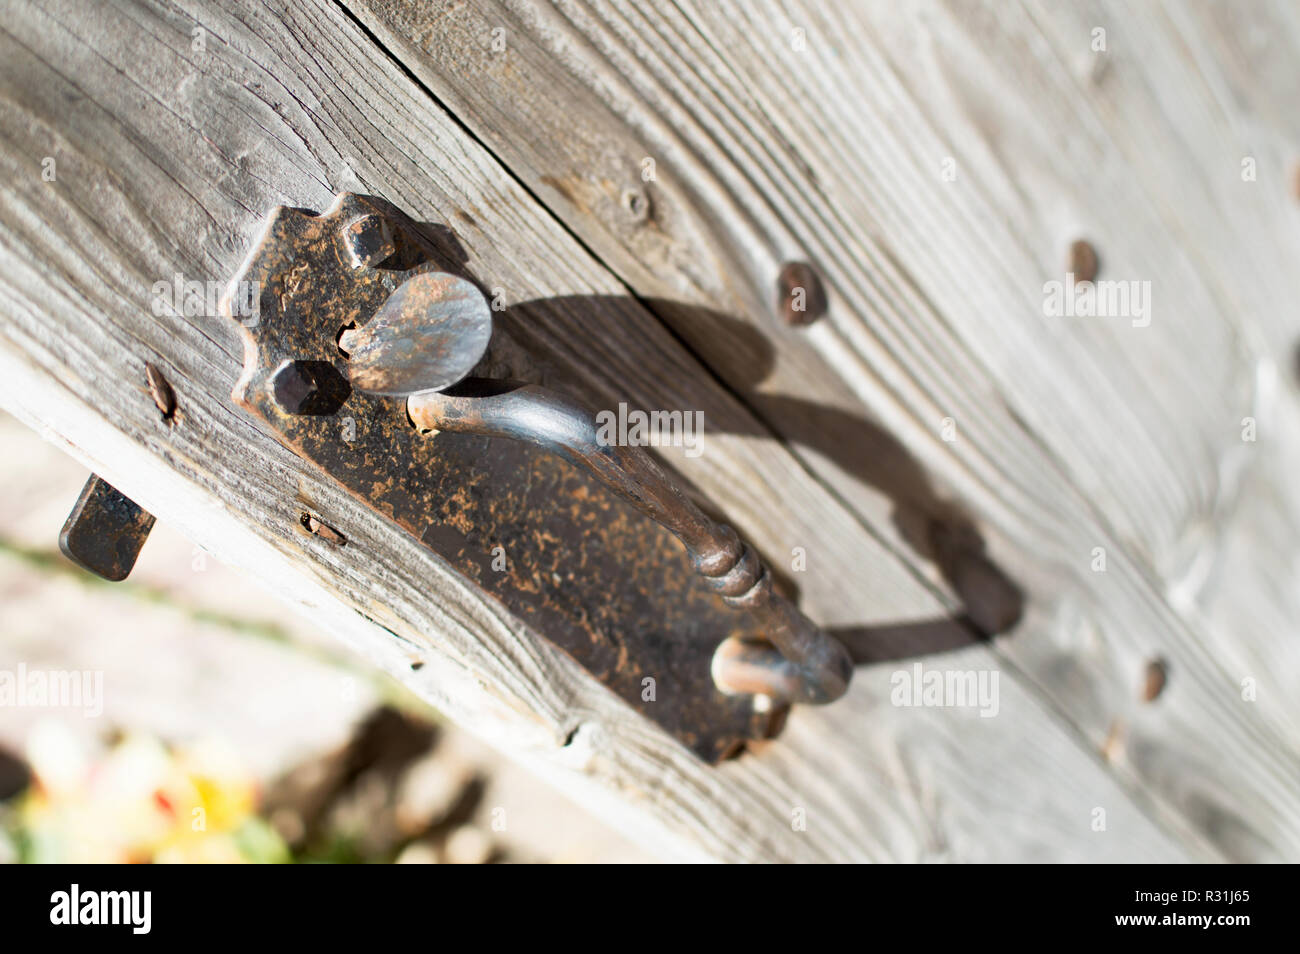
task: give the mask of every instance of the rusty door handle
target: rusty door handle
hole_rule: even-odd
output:
[[[275,208],[221,301],[221,313],[234,323],[244,346],[244,368],[232,391],[232,401],[267,427],[280,443],[314,465],[372,513],[395,524],[521,618],[536,621],[539,635],[566,653],[618,696],[705,760],[715,762],[780,729],[786,702],[827,703],[845,694],[853,671],[848,653],[778,592],[758,556],[733,530],[702,513],[670,470],[637,441],[615,440],[591,410],[565,396],[533,385],[471,377],[484,359],[492,332],[492,307],[477,284],[436,269],[446,253],[412,217],[379,198],[341,192],[321,214],[284,206]],[[499,488],[501,508],[479,493],[457,494],[482,472],[512,481],[541,476],[546,487],[565,494],[602,485],[680,538],[703,585],[696,586],[682,565],[645,567],[673,591],[660,603],[635,580],[574,578],[564,600],[538,582],[563,583],[555,568],[572,555],[595,566],[640,566],[659,557],[662,541],[638,520],[596,527],[567,541],[545,529],[555,524],[542,505],[551,492],[512,484]],[[500,573],[487,571],[481,544],[518,529],[544,537]],[[290,506],[308,531],[342,547],[348,537],[298,505],[308,502],[295,496]],[[656,674],[670,680],[675,705],[655,705],[653,689]],[[482,434],[485,441],[430,438],[420,433],[434,429]]]
[[[347,375],[353,387],[374,394],[407,397],[408,416],[418,427],[432,431],[457,431],[520,440],[539,445],[582,466],[682,540],[697,571],[728,604],[758,615],[770,646],[725,639],[712,659],[714,683],[725,692],[764,694],[794,702],[825,704],[845,694],[853,667],[846,650],[773,589],[771,577],[753,550],[729,527],[707,518],[644,448],[601,442],[593,412],[564,396],[535,385],[466,377],[487,350],[493,318],[485,296],[473,283],[453,275],[429,271],[409,277],[397,287],[369,321],[341,333],[338,346],[347,358]],[[370,244],[384,242],[383,230],[360,219],[347,229],[353,260],[367,258]]]
[[[771,576],[754,551],[727,525],[716,522],[703,513],[644,448],[601,442],[593,411],[568,398],[536,385],[470,377],[443,391],[425,391],[409,395],[406,406],[411,421],[420,429],[469,433],[520,440],[541,446],[592,472],[601,481],[673,533],[683,543],[697,572],[728,605],[756,614],[770,646],[730,638],[721,643],[713,659],[713,681],[725,692],[764,694],[797,703],[826,704],[840,697],[847,690],[853,667],[845,647],[814,624],[794,604],[774,591]]]

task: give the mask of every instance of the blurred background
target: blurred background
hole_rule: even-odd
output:
[[[640,862],[654,860],[519,766],[506,762],[392,681],[317,633],[257,584],[229,570],[161,521],[155,526],[128,581],[112,584],[84,572],[61,556],[57,536],[89,472],[13,418],[0,416],[0,673],[102,673],[102,703],[70,708],[0,700],[0,862],[304,862],[353,863]]]

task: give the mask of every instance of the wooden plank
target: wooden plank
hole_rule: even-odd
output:
[[[1300,321],[1295,306],[1300,280],[1293,263],[1300,240],[1300,192],[1296,192],[1300,119],[1292,107],[1295,91],[1294,50],[1300,47],[1300,16],[1292,4],[1258,5],[1244,18],[1223,3],[1163,4],[1132,11],[1112,55],[1122,69],[1103,71],[1095,85],[1095,108],[1109,128],[1112,141],[1125,147],[1136,177],[1177,239],[1196,257],[1195,270],[1214,291],[1215,317],[1231,330],[1237,352],[1245,355],[1247,385],[1236,426],[1237,445],[1221,456],[1212,514],[1188,521],[1181,544],[1153,556],[1172,603],[1197,621],[1241,682],[1269,672],[1265,703],[1293,737],[1300,726],[1296,669],[1300,661],[1294,640],[1277,637],[1293,631],[1300,597],[1292,583],[1296,526],[1300,521],[1300,486],[1292,477],[1298,427],[1295,353]],[[1058,50],[1085,16],[1099,23],[1106,11],[1085,8],[1068,16],[1034,16]],[[1218,237],[1211,246],[1185,240],[1200,234]],[[1248,418],[1255,428],[1254,440],[1240,440]],[[1179,141],[1196,144],[1192,152],[1175,148]]]
[[[1003,650],[1098,748],[1122,726],[1121,774],[1235,858],[1300,857],[1294,796],[1296,707],[1288,676],[1250,664],[1262,657],[1300,662],[1275,627],[1250,633],[1215,623],[1188,605],[1218,555],[1214,529],[1231,523],[1241,472],[1262,449],[1242,441],[1242,421],[1266,404],[1269,352],[1257,327],[1293,328],[1295,236],[1294,213],[1283,206],[1281,109],[1250,116],[1250,132],[1266,131],[1268,181],[1244,199],[1238,146],[1224,137],[1244,115],[1213,55],[1219,8],[1030,5],[734,3],[407,4],[401,0],[349,0],[348,5],[373,33],[731,386],[888,543],[946,592],[977,600],[981,586],[948,586],[907,523],[960,507],[983,526],[991,554],[1030,595],[1028,616]],[[1154,320],[1053,320],[1044,313],[1044,281],[1063,278],[1066,245],[1082,235],[1099,247],[1105,276],[1151,282]],[[829,288],[830,318],[804,330],[775,321],[772,286],[783,261],[814,261]],[[1231,15],[1241,36],[1269,35],[1276,78],[1295,57],[1293,15],[1264,4]],[[1156,707],[1134,701],[1146,664],[1163,657],[1177,674]],[[1264,587],[1250,586],[1230,605],[1278,605]],[[1109,27],[1110,53],[1092,53],[1092,28]],[[1244,677],[1258,680],[1257,701],[1241,699]]]
[[[906,639],[905,654],[971,639],[938,599],[828,492],[594,259],[334,6],[308,2],[287,18],[250,3],[195,6],[27,4],[0,31],[0,172],[11,186],[0,194],[0,400],[166,522],[172,522],[220,558],[240,565],[451,716],[554,780],[662,853],[737,860],[1214,858],[1214,849],[1130,793],[986,647],[970,645],[935,664],[944,669],[1001,670],[1000,715],[986,720],[972,710],[890,706],[889,636]],[[233,408],[228,397],[241,363],[234,335],[217,317],[152,316],[151,288],[174,275],[224,282],[242,259],[264,213],[278,202],[323,209],[339,188],[369,189],[425,221],[448,222],[471,270],[511,302],[499,330],[517,375],[573,391],[606,407],[622,399],[641,406],[703,408],[712,435],[708,454],[674,461],[703,494],[769,555],[808,546],[816,572],[799,578],[803,606],[881,664],[862,671],[851,697],[828,709],[798,711],[783,738],[722,769],[708,769],[597,685],[565,657],[449,572],[440,560],[338,491]],[[144,384],[145,359],[161,368],[177,392],[179,424],[162,423]],[[296,531],[296,514],[304,504],[347,533],[348,546],[336,549]],[[41,179],[43,157],[55,158],[55,180]],[[1106,809],[1107,831],[1094,831],[1096,808]]]

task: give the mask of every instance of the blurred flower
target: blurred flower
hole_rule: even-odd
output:
[[[213,742],[171,747],[148,735],[127,735],[102,752],[90,753],[74,734],[53,722],[38,726],[28,740],[27,755],[34,782],[17,806],[16,821],[27,862],[194,862],[217,863],[288,861],[288,852],[281,838],[256,815],[257,788],[232,751]]]

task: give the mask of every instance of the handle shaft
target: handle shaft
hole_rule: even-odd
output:
[[[823,632],[789,601],[774,592],[770,576],[754,551],[728,526],[712,520],[695,505],[643,447],[602,444],[592,411],[573,400],[536,385],[472,378],[442,392],[426,391],[408,397],[407,411],[418,428],[505,437],[537,444],[587,469],[682,541],[696,570],[729,605],[756,613],[765,636],[777,650],[729,638],[714,657],[714,680],[723,691],[763,693],[799,703],[824,704],[841,697],[848,688],[853,665],[844,646]]]

